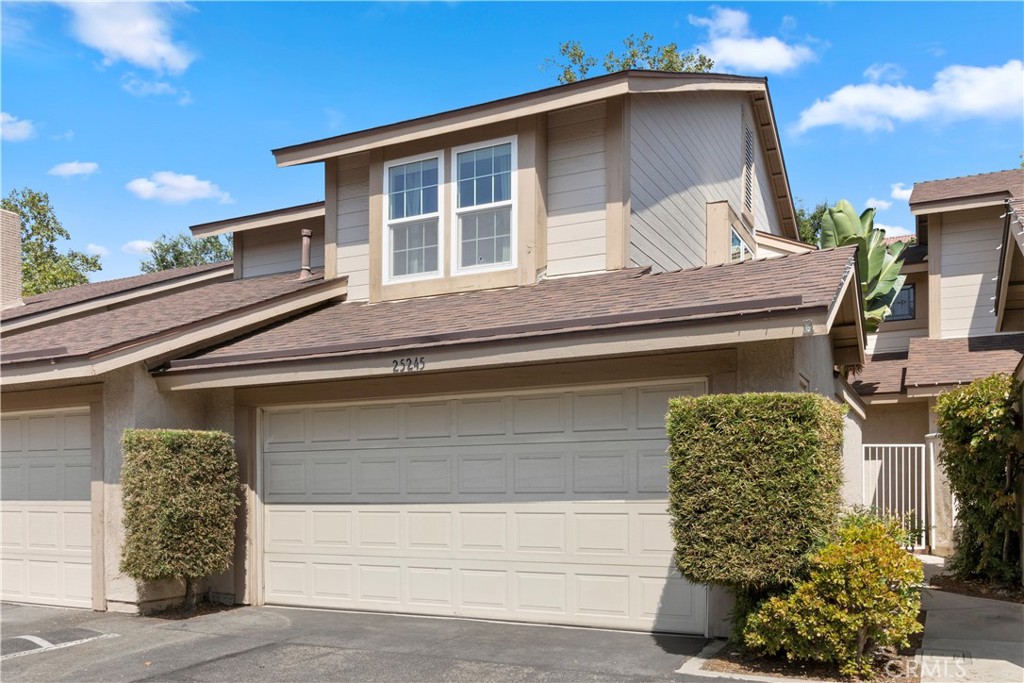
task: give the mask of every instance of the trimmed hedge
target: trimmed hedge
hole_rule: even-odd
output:
[[[956,526],[956,546],[951,568],[960,578],[980,578],[992,581],[1018,583],[1021,576],[1020,547],[1021,523],[1018,510],[1021,481],[1024,476],[1024,436],[1019,408],[1021,386],[1009,375],[997,374],[954,389],[940,396],[937,403],[938,429],[943,443],[939,458],[958,503]]]
[[[679,572],[691,582],[725,586],[741,597],[765,593],[794,583],[806,573],[806,556],[836,529],[841,504],[843,420],[845,408],[818,394],[767,393],[763,394],[725,394],[671,399],[667,421],[669,443],[669,507]]]
[[[184,579],[186,588],[186,609],[194,608],[196,580],[226,570],[230,565],[234,548],[236,512],[239,505],[238,469],[231,435],[222,432],[156,429],[128,429],[123,436],[122,489],[125,535],[120,566],[122,572],[138,580]]]
[[[838,663],[844,675],[873,677],[874,650],[880,646],[904,647],[909,645],[909,636],[923,629],[917,618],[921,602],[918,586],[924,581],[921,561],[902,549],[894,533],[903,533],[898,523],[874,521],[863,515],[856,515],[845,520],[836,541],[823,548],[810,559],[810,578],[799,583],[789,596],[770,598],[748,617],[744,631],[744,643],[755,651],[770,655],[785,652],[788,659]]]

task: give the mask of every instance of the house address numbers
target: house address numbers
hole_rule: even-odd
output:
[[[393,373],[417,372],[425,369],[426,361],[423,355],[418,357],[407,357],[392,360],[393,368]]]

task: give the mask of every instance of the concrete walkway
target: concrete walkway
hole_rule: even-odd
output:
[[[1002,601],[960,595],[927,588],[922,595],[922,606],[927,612],[921,660],[921,683],[948,683],[952,681],[969,681],[973,683],[1024,683],[1024,605]],[[942,568],[941,558],[921,558],[925,561],[926,579],[940,572]]]

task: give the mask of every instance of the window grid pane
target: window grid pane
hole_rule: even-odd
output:
[[[459,217],[461,239],[460,244],[460,267],[465,268],[475,266],[511,263],[511,207],[504,207],[496,209],[464,214]]]
[[[463,208],[511,200],[511,142],[500,145],[459,153],[457,161],[457,186],[458,190],[457,207]]]
[[[438,160],[434,158],[391,167],[388,169],[389,179],[389,219],[394,220],[438,212]]]
[[[392,262],[391,277],[398,277],[438,271],[438,221],[434,219],[393,226],[391,227],[392,245]]]

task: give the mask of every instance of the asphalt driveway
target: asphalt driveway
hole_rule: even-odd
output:
[[[127,615],[4,604],[0,606],[3,652],[0,670],[5,681],[473,681],[686,681],[674,671],[705,646],[705,638],[374,614],[259,607],[248,607],[177,621]]]

